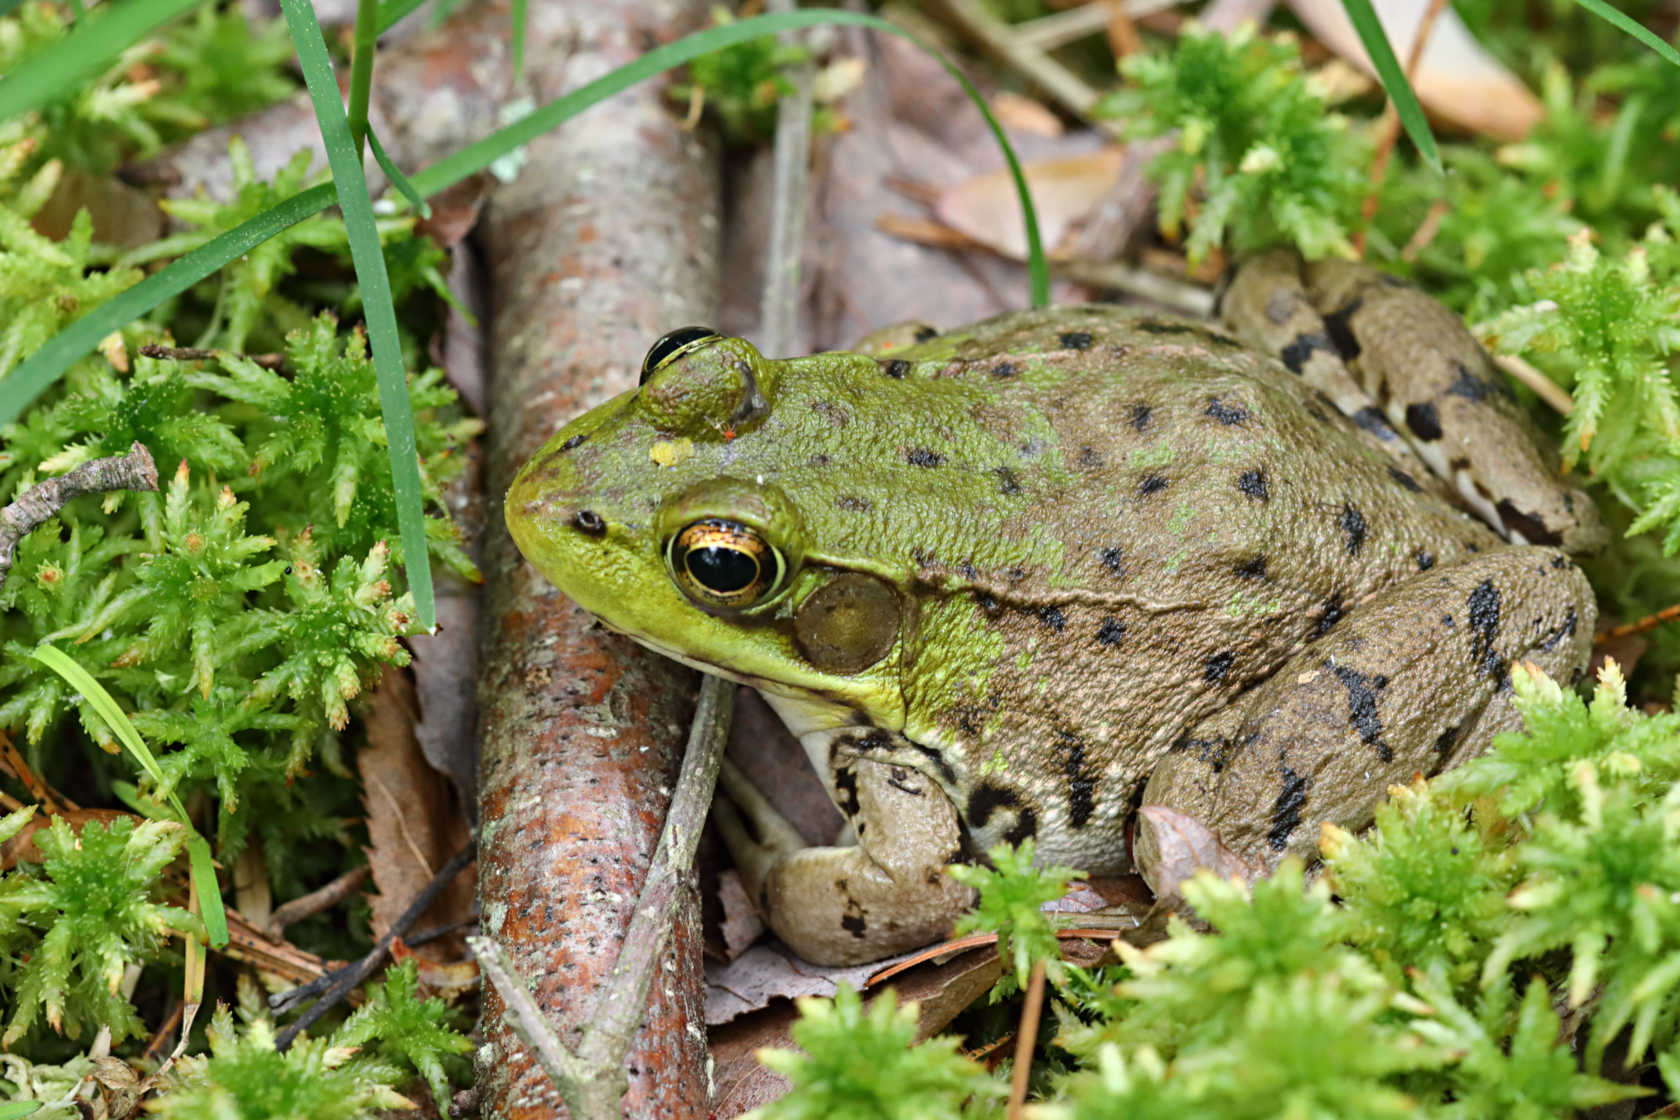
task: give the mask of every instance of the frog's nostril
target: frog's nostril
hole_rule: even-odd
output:
[[[579,510],[572,516],[572,523],[575,528],[584,533],[591,536],[602,536],[607,528],[604,519],[598,514],[590,510]]]

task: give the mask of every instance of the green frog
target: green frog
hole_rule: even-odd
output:
[[[1595,598],[1572,559],[1606,540],[1592,501],[1567,484],[1489,357],[1454,315],[1413,288],[1366,266],[1270,252],[1239,268],[1223,297],[1223,329],[1147,310],[1090,305],[1011,313],[953,331],[901,330],[851,351],[779,360],[701,327],[671,332],[648,351],[638,387],[570,422],[522,469],[506,497],[506,521],[520,549],[558,588],[614,629],[674,659],[761,690],[801,743],[849,825],[850,845],[809,847],[742,774],[728,769],[714,818],[772,928],[803,957],[821,963],[864,962],[939,939],[973,898],[941,870],[1002,842],[1034,841],[1037,860],[1109,875],[1137,870],[1157,886],[1162,846],[1141,806],[1159,805],[1193,817],[1252,868],[1314,852],[1321,825],[1365,826],[1389,786],[1453,766],[1517,723],[1508,668],[1521,658],[1566,681],[1582,673],[1595,625]]]

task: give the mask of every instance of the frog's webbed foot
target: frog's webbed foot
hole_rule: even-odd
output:
[[[1513,660],[1527,659],[1555,678],[1570,681],[1586,663],[1597,610],[1581,571],[1554,549],[1513,547],[1471,556],[1463,562],[1405,579],[1357,606],[1326,635],[1291,658],[1264,682],[1186,733],[1154,769],[1141,804],[1165,806],[1197,819],[1235,856],[1268,872],[1289,853],[1312,857],[1324,822],[1355,830],[1369,824],[1388,787],[1438,772],[1482,752],[1495,734],[1519,726],[1508,673]],[[1149,827],[1137,828],[1134,860],[1151,887],[1174,876]]]
[[[963,840],[955,806],[935,782],[906,767],[854,758],[837,760],[834,774],[839,806],[860,840],[854,847],[809,847],[744,774],[726,760],[719,782],[727,796],[714,802],[713,818],[736,862],[745,887],[779,937],[804,958],[820,964],[859,964],[932,942],[948,934],[955,919],[972,905],[972,891],[944,874],[944,866],[961,858]]]

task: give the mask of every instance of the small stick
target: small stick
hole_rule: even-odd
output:
[[[1652,630],[1665,623],[1680,619],[1680,604],[1673,604],[1634,622],[1626,623],[1595,635],[1595,644],[1603,644],[1609,641]]]
[[[158,344],[143,344],[139,350],[139,354],[146,357],[188,361],[214,359],[233,352],[223,350],[194,347],[175,347]],[[237,355],[265,369],[277,370],[285,367],[285,355],[277,353],[266,353],[253,355]]]
[[[524,1044],[529,1047],[552,1082],[561,1093],[572,1115],[581,1115],[570,1089],[586,1079],[578,1059],[567,1051],[531,995],[528,985],[505,960],[493,938],[475,935],[466,940],[485,977],[496,990],[505,1005],[504,1019]]]
[[[1034,964],[1029,980],[1017,1039],[1007,1120],[1020,1120],[1030,1077],[1031,1061],[1043,1005],[1045,986],[1045,962],[1041,959]]]
[[[326,993],[298,1018],[277,1034],[274,1045],[278,1051],[285,1051],[300,1033],[305,1030],[345,997],[354,988],[374,972],[384,960],[393,941],[409,929],[442,891],[477,855],[477,839],[469,842],[446,863],[366,955],[351,968],[336,979]]]
[[[153,491],[158,490],[158,474],[151,455],[144,445],[135,441],[126,455],[88,461],[59,476],[43,480],[23,493],[17,500],[0,510],[0,587],[4,582],[14,560],[16,547],[23,537],[56,514],[72,499],[85,494],[120,490]]]
[[[274,940],[282,940],[285,927],[291,923],[316,914],[334,905],[363,884],[370,872],[370,867],[363,865],[341,875],[320,888],[291,900],[274,910],[262,928],[264,935]]]
[[[1568,416],[1573,410],[1573,400],[1570,394],[1525,360],[1515,355],[1493,354],[1493,360],[1502,370],[1529,388],[1543,401],[1561,415]]]

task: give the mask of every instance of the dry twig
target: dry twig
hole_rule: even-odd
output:
[[[126,455],[88,461],[59,476],[43,480],[23,493],[17,500],[0,510],[0,587],[4,583],[14,559],[16,547],[23,537],[56,514],[73,498],[87,494],[120,490],[153,491],[158,490],[158,475],[151,453],[136,440]]]

